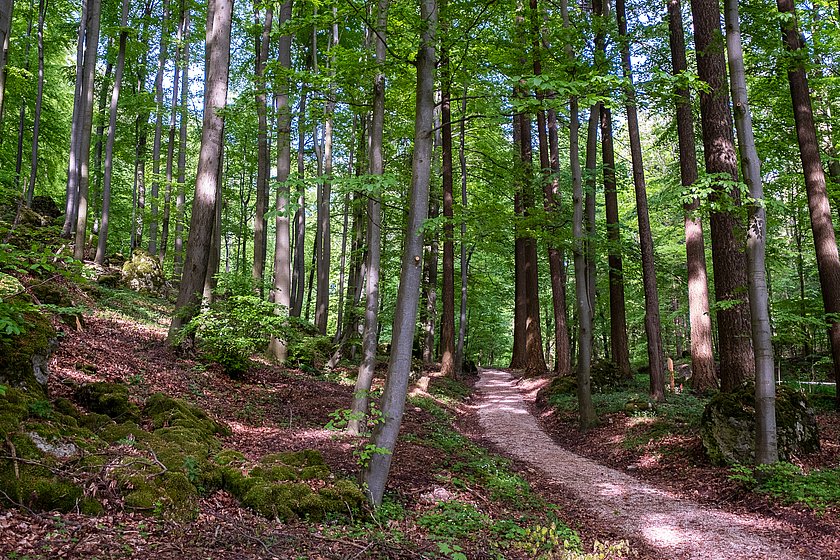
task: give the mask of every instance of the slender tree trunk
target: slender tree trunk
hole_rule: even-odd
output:
[[[180,281],[183,265],[183,244],[186,186],[186,164],[187,142],[189,115],[188,104],[189,96],[190,30],[190,10],[186,3],[183,7],[184,13],[182,21],[183,30],[182,35],[184,40],[182,52],[181,97],[179,132],[178,180],[178,188],[176,200],[176,221],[173,264],[173,274],[176,280]]]
[[[290,77],[285,71],[280,77],[276,98],[277,116],[277,181],[275,205],[275,243],[273,288],[274,292],[273,302],[279,306],[278,313],[289,312],[291,307],[291,263],[289,206],[290,190],[288,181],[291,171],[291,114],[289,103]],[[279,38],[278,62],[284,71],[291,70],[291,50],[292,38],[290,34],[285,34]],[[288,354],[287,341],[277,338],[272,338],[269,348],[271,355],[280,363],[285,362]],[[279,23],[280,28],[291,19],[292,9],[292,0],[287,0],[280,6]]]
[[[168,340],[171,344],[175,342],[177,332],[195,313],[206,277],[210,255],[217,204],[222,204],[217,195],[223,149],[224,119],[222,111],[226,103],[230,54],[230,38],[233,5],[232,0],[209,0],[206,30],[206,71],[204,116],[194,199],[183,274],[180,285],[176,309],[170,328]]]
[[[5,84],[6,74],[5,69],[10,42],[10,38],[12,27],[13,8],[14,0],[0,0],[0,122],[2,122],[4,102]],[[82,14],[82,19],[84,19],[84,8]]]
[[[595,260],[595,243],[597,238],[596,219],[596,196],[598,145],[598,135],[600,127],[600,118],[601,102],[590,107],[587,123],[587,133],[585,163],[584,204],[584,221],[585,250],[586,256],[585,263],[587,267],[586,284],[589,291],[588,298],[591,312],[590,318],[594,317],[596,297],[596,276],[597,268]],[[594,359],[595,348],[592,346],[592,359]],[[593,331],[589,336],[595,336]]]
[[[109,227],[114,148],[116,133],[118,103],[125,62],[129,5],[129,0],[123,0],[121,12],[119,46],[117,62],[114,75],[114,81],[110,105],[108,134],[106,143],[105,164],[102,198],[102,211],[100,228],[96,253],[94,262],[99,265],[103,265],[105,260]]]
[[[428,202],[433,140],[434,85],[435,79],[435,38],[437,7],[434,0],[420,0],[421,21],[425,23],[416,63],[417,75],[416,118],[411,193],[408,209],[407,240],[402,261],[401,275],[393,326],[392,347],[387,377],[381,403],[382,421],[375,429],[372,440],[375,447],[385,452],[373,454],[363,476],[371,503],[377,506],[381,504],[403,415],[410,371],[417,309],[422,272],[423,235],[421,230],[426,217]]]
[[[524,273],[525,247],[525,239],[515,231],[514,246],[514,322],[512,357],[509,367],[513,369],[520,369],[525,366],[526,358],[526,333],[527,309],[528,303],[527,298],[526,277]],[[520,114],[514,114],[513,119],[514,171],[514,179],[518,184],[524,180],[519,176],[521,171],[521,137]],[[518,218],[522,216],[524,212],[521,188],[517,183],[514,194],[514,213]]]
[[[77,43],[76,68],[75,80],[74,103],[71,124],[70,149],[68,163],[68,173],[65,210],[65,219],[62,229],[62,237],[70,239],[75,223],[75,216],[78,200],[78,195],[80,172],[80,140],[82,128],[82,116],[84,112],[84,97],[82,96],[84,76],[84,45],[87,34],[88,4],[96,0],[86,0],[82,4]],[[2,106],[0,106],[0,118],[2,115]]]
[[[135,128],[136,142],[134,171],[131,243],[131,251],[142,245],[145,204],[145,193],[146,189],[145,180],[147,143],[149,110],[143,107],[138,111],[135,121]],[[147,51],[138,64],[136,85],[134,89],[135,95],[142,95],[145,89],[147,66]],[[149,20],[153,4],[152,0],[146,0],[143,16],[143,22],[140,37],[140,43],[147,46],[148,38]]]
[[[459,326],[455,357],[456,376],[460,376],[463,372],[463,367],[465,356],[464,352],[467,324],[468,266],[469,266],[466,245],[467,176],[466,141],[467,87],[465,83],[461,106],[461,116],[459,140],[459,152],[461,199],[462,216],[461,216],[459,245],[460,249],[460,291]]]
[[[43,99],[44,79],[44,24],[47,7],[47,0],[39,0],[37,35],[38,63],[38,68],[36,92],[36,100],[33,119],[32,146],[30,165],[30,173],[26,200],[29,207],[31,205],[35,190],[35,185],[37,177],[38,163],[38,155],[41,115]],[[0,68],[0,73],[2,73],[2,68]]]
[[[684,221],[688,283],[689,316],[691,333],[692,389],[698,393],[706,393],[717,387],[712,338],[712,329],[708,295],[708,281],[702,219],[699,213],[700,200],[696,198],[684,205],[685,216]],[[676,89],[676,115],[679,146],[681,178],[684,191],[689,190],[698,178],[693,115],[689,89],[679,85]],[[668,0],[669,37],[674,75],[678,76],[687,71],[686,51],[680,0]]]
[[[579,348],[576,372],[579,419],[581,428],[586,430],[598,422],[591,396],[592,320],[593,302],[590,298],[588,264],[588,247],[585,216],[583,178],[580,164],[579,143],[579,102],[577,96],[571,96],[569,100],[569,153],[572,182],[573,219],[572,224],[574,266],[575,270],[575,283],[576,309],[578,317],[578,340]],[[561,10],[564,28],[568,30],[571,26],[568,8],[568,0],[561,0]],[[575,54],[572,46],[567,44],[565,50],[566,57],[570,61],[574,60]],[[597,138],[597,126],[589,126],[590,139]],[[595,156],[596,150],[594,146],[591,150],[587,147],[587,162],[590,153]],[[591,111],[590,121],[598,123]],[[594,162],[590,173],[594,182]]]
[[[429,234],[429,247],[424,260],[424,298],[426,306],[424,318],[423,332],[424,336],[422,350],[424,364],[432,364],[435,360],[435,347],[437,316],[437,284],[439,253],[438,235],[436,231]],[[436,192],[430,198],[428,213],[429,218],[434,219],[440,214]],[[433,142],[433,154],[434,152],[434,140]]]
[[[755,142],[747,91],[741,37],[739,12],[737,0],[724,0],[727,51],[730,76],[730,83],[741,161],[742,174],[750,192],[749,221],[747,237],[748,276],[753,348],[755,355],[756,426],[755,459],[758,464],[770,464],[778,462],[777,436],[776,432],[774,363],[765,261],[766,231],[766,215],[760,165]]]
[[[255,45],[255,97],[258,121],[258,131],[257,138],[258,142],[257,185],[256,208],[254,222],[254,258],[252,274],[257,287],[257,292],[262,295],[263,278],[265,273],[267,246],[267,226],[265,216],[268,207],[269,191],[268,184],[270,172],[270,153],[268,141],[266,81],[264,75],[270,47],[270,35],[273,17],[273,12],[270,6],[266,8],[261,34],[257,34]],[[255,25],[259,26],[259,12],[258,5],[255,1],[254,11]]]
[[[103,139],[105,138],[106,108],[108,102],[109,84],[112,93],[113,88],[110,82],[111,75],[113,71],[113,62],[107,59],[105,73],[100,85],[101,85],[97,109],[94,118],[97,122],[96,130],[95,134],[96,142],[94,150],[94,186],[93,191],[91,208],[88,213],[97,215],[96,204],[101,193],[103,175],[102,171],[103,157]],[[111,51],[112,41],[109,39],[106,51]]]
[[[81,94],[84,98],[84,110],[81,115],[81,127],[79,139],[79,157],[78,202],[76,208],[76,231],[74,249],[74,257],[80,261],[84,258],[89,180],[90,149],[92,120],[95,70],[99,38],[101,5],[100,0],[90,0],[85,46],[83,77],[83,82]]]
[[[160,175],[160,157],[162,138],[163,116],[163,76],[167,58],[168,44],[168,32],[170,12],[170,0],[163,0],[163,17],[161,25],[161,34],[159,48],[158,66],[154,84],[155,92],[155,112],[156,116],[153,146],[153,173],[151,189],[151,213],[150,218],[148,252],[155,256],[158,251],[159,203]]]
[[[333,339],[334,344],[338,344],[341,340],[343,329],[345,292],[348,292],[344,285],[347,269],[347,245],[350,223],[349,217],[352,210],[351,206],[352,204],[350,192],[346,192],[344,197],[343,212],[343,218],[341,240],[341,249],[339,257],[339,297],[337,309],[337,313],[336,328]]]
[[[297,191],[297,207],[294,218],[294,228],[295,236],[292,287],[292,307],[289,315],[300,318],[304,297],[305,259],[305,187],[303,182],[305,173],[304,156],[304,145],[305,139],[302,125],[305,121],[306,103],[307,94],[305,90],[301,94],[298,109],[298,129],[297,178],[298,182]]]
[[[754,374],[754,359],[750,331],[750,312],[746,296],[747,279],[742,227],[733,213],[725,210],[712,210],[710,217],[716,300],[721,307],[716,313],[719,338],[721,390],[731,391]],[[695,47],[697,54],[698,76],[710,86],[701,92],[701,120],[703,132],[704,150],[707,174],[725,174],[733,181],[737,180],[737,158],[734,147],[732,119],[729,107],[726,65],[721,42],[720,9],[717,0],[691,0],[695,32]],[[715,183],[710,199],[713,205],[729,202],[740,204],[740,194],[727,183]]]
[[[440,339],[441,355],[441,374],[448,377],[455,376],[455,329],[454,306],[454,233],[453,154],[451,112],[451,89],[452,79],[447,48],[442,45],[440,66],[441,82],[441,97],[442,195],[443,203],[442,208],[444,220],[443,234],[442,288],[441,293],[442,305]],[[448,22],[441,26],[444,38],[448,29]],[[441,0],[441,8],[447,7],[447,0]]]
[[[26,113],[27,103],[25,98],[21,95],[21,102],[19,112],[17,142],[16,162],[15,169],[15,190],[20,190],[20,181],[22,173],[24,134],[26,130]],[[30,0],[26,40],[26,45],[24,53],[24,65],[26,73],[29,73],[30,63],[30,54],[32,39],[32,32],[35,10],[35,0]]]
[[[362,358],[356,382],[351,408],[354,417],[348,423],[348,432],[353,435],[359,435],[364,431],[366,422],[360,418],[368,413],[369,395],[375,368],[378,343],[379,305],[379,284],[381,249],[381,225],[382,221],[381,192],[378,188],[369,194],[367,209],[368,220],[367,235],[368,252],[365,291],[365,315],[362,342]],[[379,0],[377,11],[375,49],[377,70],[374,76],[373,89],[373,106],[370,131],[369,171],[372,176],[381,177],[384,172],[383,145],[383,136],[385,109],[385,73],[387,20],[389,4],[389,0]]]
[[[635,191],[640,243],[642,258],[643,282],[645,298],[645,327],[648,345],[648,356],[650,372],[650,396],[657,401],[664,400],[665,371],[664,354],[662,344],[658,288],[656,282],[655,255],[649,218],[646,185],[636,103],[636,95],[633,80],[626,15],[625,0],[616,0],[616,15],[618,23],[619,34],[622,39],[621,52],[626,101],[626,106]]]
[[[788,70],[788,75],[801,159],[808,198],[808,203],[826,319],[829,325],[829,339],[834,366],[835,380],[840,378],[840,295],[840,263],[827,192],[825,175],[821,162],[815,128],[809,87],[805,67],[806,56],[798,28],[793,0],[776,0],[779,13],[788,17],[781,19],[783,40],[786,50],[795,55]],[[840,411],[840,383],[838,383],[835,406]]]

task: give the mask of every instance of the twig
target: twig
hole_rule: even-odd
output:
[[[354,542],[336,538],[328,537],[314,533],[310,533],[309,536],[316,539],[331,542],[337,543],[345,545],[350,546],[363,551],[367,549],[369,545],[362,545]]]
[[[20,480],[20,476],[18,460],[16,453],[16,449],[10,438],[9,438],[7,433],[6,437],[6,441],[11,451],[11,458],[13,462],[15,475],[16,479]]]
[[[20,508],[24,509],[32,515],[43,519],[43,516],[34,511],[25,505],[14,500],[4,491],[0,489],[0,493],[13,505]]]

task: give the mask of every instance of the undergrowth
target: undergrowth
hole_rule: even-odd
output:
[[[797,466],[790,463],[781,462],[771,465],[761,465],[753,467],[744,465],[739,465],[731,469],[730,479],[740,483],[752,491],[769,495],[788,503],[800,503],[818,512],[824,512],[828,507],[840,505],[840,468],[820,470],[805,472]]]

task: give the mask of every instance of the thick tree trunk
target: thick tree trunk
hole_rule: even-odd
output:
[[[269,4],[266,10],[261,32],[257,34],[255,42],[255,97],[258,125],[257,142],[258,146],[256,207],[254,221],[254,257],[252,275],[257,288],[257,293],[262,295],[267,253],[267,227],[265,217],[268,208],[269,192],[268,184],[270,172],[270,152],[268,142],[267,107],[266,81],[264,75],[270,47],[270,35],[273,17],[273,11]],[[259,26],[259,14],[258,3],[255,2],[254,12],[255,26]]]
[[[101,5],[100,0],[90,0],[86,30],[83,79],[81,94],[84,98],[84,111],[80,114],[81,122],[81,129],[79,133],[78,202],[76,206],[76,231],[74,249],[74,257],[80,261],[84,258],[89,180],[90,151],[95,71],[99,38]]]
[[[526,256],[525,239],[516,231],[514,241],[514,323],[512,357],[509,367],[513,369],[520,369],[525,366],[526,348],[527,293],[524,270],[524,263]],[[520,184],[523,180],[520,176],[521,166],[520,159],[522,139],[521,137],[520,114],[514,114],[513,119],[514,173],[514,181]],[[520,220],[524,212],[521,188],[517,183],[514,193],[514,215]]]
[[[806,57],[802,54],[803,48],[796,21],[795,7],[792,0],[776,0],[779,13],[788,16],[782,19],[782,31],[785,48],[796,56],[788,70],[788,76],[809,208],[812,232],[814,240],[823,301],[829,327],[829,338],[836,380],[840,375],[840,289],[840,263],[827,192],[825,175],[821,162],[814,121],[809,87],[805,67]],[[840,385],[838,383],[835,406],[840,411]]]
[[[766,215],[760,165],[754,138],[751,113],[748,101],[737,0],[724,0],[727,52],[730,75],[730,85],[744,180],[749,189],[750,197],[747,237],[748,275],[753,348],[755,355],[755,372],[756,426],[755,459],[757,464],[772,464],[778,462],[778,454],[775,409],[775,376],[765,259],[766,233]]]
[[[724,209],[712,211],[710,217],[716,300],[721,308],[716,312],[719,338],[721,390],[731,391],[754,374],[754,359],[750,331],[750,313],[746,296],[747,281],[743,226],[732,213]],[[697,54],[698,76],[710,86],[701,92],[701,122],[703,131],[704,153],[707,173],[711,175],[725,174],[733,181],[737,180],[737,158],[734,147],[732,119],[729,106],[726,65],[721,42],[720,9],[717,0],[691,0],[695,32],[695,47]],[[714,184],[714,191],[709,197],[713,205],[731,203],[740,204],[740,194],[726,182]]]
[[[595,260],[595,245],[597,237],[596,220],[596,197],[598,146],[598,135],[600,128],[600,118],[601,102],[590,107],[587,123],[587,133],[585,163],[584,204],[584,235],[587,272],[586,277],[586,284],[589,291],[588,296],[591,311],[590,318],[594,317],[596,298],[596,276],[597,268]],[[592,360],[595,356],[595,349],[593,345],[592,350]],[[593,331],[589,336],[595,336]]]
[[[33,118],[32,145],[30,164],[30,172],[26,200],[28,206],[31,205],[35,190],[35,185],[37,177],[39,140],[44,83],[44,43],[43,39],[44,31],[44,24],[47,7],[47,0],[39,0],[37,35],[38,63],[36,94],[36,99]],[[2,105],[2,99],[0,99],[0,105]],[[0,68],[0,73],[2,73],[2,68]]]
[[[375,505],[381,504],[397,438],[402,420],[410,372],[417,308],[422,271],[423,234],[422,227],[425,220],[428,203],[433,135],[435,64],[435,39],[437,8],[434,0],[420,0],[421,19],[424,23],[420,49],[416,60],[417,76],[416,115],[411,194],[408,210],[407,239],[403,256],[400,281],[393,325],[392,347],[387,377],[381,402],[382,421],[375,429],[372,440],[374,446],[384,452],[374,453],[363,475],[370,501]]]
[[[702,219],[699,213],[700,201],[696,198],[684,205],[685,216],[684,221],[688,278],[688,294],[690,329],[691,333],[692,389],[698,393],[706,393],[717,387],[712,338],[712,329],[708,295],[708,281]],[[698,179],[693,116],[689,89],[679,85],[676,89],[676,113],[682,187],[687,191]],[[674,75],[678,76],[687,71],[686,51],[680,0],[668,0],[669,37]]]
[[[105,260],[109,227],[114,148],[116,133],[118,102],[125,63],[126,47],[128,33],[126,30],[128,23],[129,0],[123,0],[122,4],[120,24],[121,28],[117,61],[114,74],[114,80],[109,113],[109,124],[105,152],[105,164],[102,197],[102,207],[101,220],[96,253],[94,262],[99,265],[103,265]]]
[[[359,435],[364,431],[366,423],[365,418],[368,411],[370,390],[374,373],[378,343],[379,285],[381,246],[381,233],[382,213],[380,188],[369,194],[367,209],[368,220],[367,235],[368,252],[365,291],[365,316],[362,343],[362,358],[355,386],[351,408],[353,414],[348,424],[348,432],[352,435]],[[377,68],[374,78],[372,112],[370,136],[369,171],[372,176],[381,177],[384,172],[383,145],[383,134],[385,110],[385,81],[384,66],[386,58],[386,37],[389,0],[379,0],[376,24],[375,52]]]
[[[280,78],[278,91],[275,98],[277,111],[277,181],[275,205],[275,249],[274,253],[273,302],[279,306],[278,313],[289,313],[291,306],[291,263],[289,206],[290,190],[288,181],[291,171],[291,121],[292,117],[289,105],[290,78],[287,73],[283,73]],[[280,36],[278,60],[280,67],[287,71],[291,69],[291,50],[292,38],[290,34]],[[286,360],[288,351],[287,341],[273,337],[268,350],[278,362],[282,363]],[[292,0],[287,0],[281,5],[278,25],[281,27],[291,19],[292,7]]]
[[[632,162],[641,253],[645,302],[645,327],[647,338],[650,375],[650,396],[657,401],[664,400],[665,371],[664,354],[662,344],[658,288],[657,288],[654,250],[648,210],[646,184],[636,103],[636,95],[633,80],[626,15],[625,0],[616,0],[616,14],[621,41],[621,52],[623,75],[625,82],[626,109]]]
[[[226,103],[230,54],[230,38],[233,5],[232,0],[209,0],[206,30],[206,70],[204,114],[195,192],[183,275],[181,280],[175,314],[170,326],[168,339],[170,344],[175,342],[178,331],[195,313],[206,277],[211,248],[217,204],[221,204],[217,197],[217,188],[221,172],[220,165],[224,146],[223,137],[224,120],[222,111]]]

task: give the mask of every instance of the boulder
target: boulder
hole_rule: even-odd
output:
[[[32,309],[21,314],[24,325],[24,332],[18,335],[0,337],[0,384],[16,388],[36,398],[45,398],[49,374],[48,363],[57,342],[55,329],[42,313]]]
[[[53,220],[63,215],[62,211],[51,197],[42,195],[33,198],[30,208],[39,215],[49,218]]]
[[[148,251],[141,249],[135,249],[133,253],[130,261],[125,262],[122,269],[123,279],[126,284],[133,290],[144,293],[155,295],[163,295],[167,284],[165,275],[158,258],[152,255]]]
[[[753,384],[746,384],[733,393],[720,393],[714,396],[706,406],[702,415],[700,433],[703,446],[710,460],[717,465],[754,463],[755,429],[755,389]],[[778,386],[776,397],[776,412],[779,459],[789,461],[792,457],[815,452],[820,449],[818,429],[814,412],[810,407],[804,394],[784,386]]]
[[[657,408],[656,403],[646,397],[638,396],[634,396],[625,403],[624,412],[629,416],[647,413],[654,413]]]

